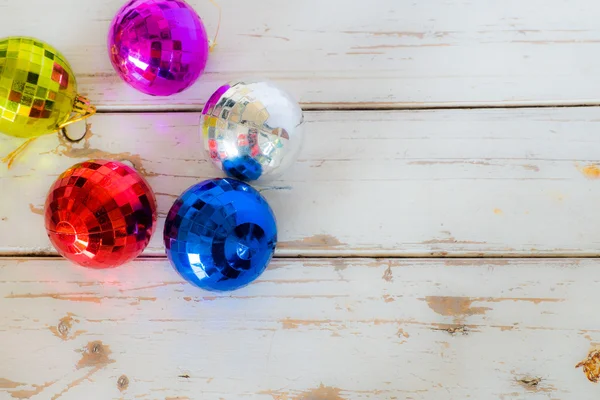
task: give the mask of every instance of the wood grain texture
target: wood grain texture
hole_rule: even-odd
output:
[[[600,255],[600,232],[594,212],[600,200],[600,160],[598,156],[600,121],[597,107],[596,108],[544,109],[454,110],[388,112],[307,112],[307,140],[298,161],[280,181],[260,187],[276,213],[279,229],[278,256],[481,256]],[[157,194],[161,222],[145,255],[164,255],[162,240],[162,221],[177,196],[194,183],[219,174],[202,157],[197,113],[134,114],[104,114],[93,117],[89,136],[84,142],[74,145],[50,136],[37,140],[12,169],[0,165],[0,181],[4,194],[0,208],[0,249],[3,254],[54,254],[43,228],[43,205],[47,191],[54,179],[69,166],[90,158],[107,158],[130,161],[146,176]],[[19,144],[17,140],[1,138],[2,155]]]
[[[417,2],[410,0],[328,1],[257,0],[249,2],[218,0],[223,12],[221,31],[204,76],[188,91],[169,98],[157,98],[143,95],[127,87],[114,73],[107,56],[106,39],[110,22],[124,2],[120,0],[74,2],[70,0],[54,0],[51,7],[43,0],[14,1],[4,0],[0,2],[0,36],[17,35],[37,36],[59,48],[66,56],[76,72],[82,93],[88,96],[103,109],[166,109],[200,107],[217,87],[231,79],[258,76],[275,80],[293,93],[308,108],[345,107],[417,107],[546,104],[599,103],[600,31],[597,21],[600,6],[597,2],[585,0],[471,1],[455,0],[430,2]],[[207,0],[189,0],[203,19],[210,37],[215,33],[218,19],[217,9]]]
[[[168,98],[148,97],[127,87],[115,74],[107,58],[106,39],[109,23],[124,1],[0,1],[0,36],[35,35],[61,49],[75,69],[80,88],[102,111],[89,120],[86,140],[75,145],[53,135],[38,139],[10,170],[0,163],[0,256],[0,286],[0,400],[154,399],[165,400],[228,399],[286,400],[597,399],[600,350],[600,325],[596,305],[600,283],[599,258],[508,258],[513,257],[600,257],[600,229],[595,216],[600,199],[600,108],[507,108],[468,110],[463,107],[498,107],[600,105],[600,28],[597,22],[600,3],[587,0],[470,1],[344,0],[217,0],[223,10],[222,30],[204,76],[189,90]],[[277,257],[257,282],[226,295],[202,291],[182,281],[163,256],[162,232],[165,213],[183,189],[218,173],[204,160],[200,144],[198,112],[208,97],[222,83],[251,75],[276,80],[300,100],[307,111],[307,139],[299,160],[281,180],[259,187],[277,214],[279,233]],[[147,178],[157,194],[160,222],[143,258],[111,271],[88,270],[46,255],[55,255],[43,229],[43,205],[48,187],[67,166],[92,158],[109,158],[131,163]],[[217,11],[208,0],[189,0],[213,35],[217,25]],[[0,135],[0,158],[22,142]],[[355,109],[397,109],[454,108],[423,111],[351,111]]]
[[[164,260],[139,260],[114,270],[92,271],[58,260],[4,259],[0,261],[1,341],[0,386],[7,398],[79,400],[93,393],[97,399],[309,399],[313,400],[384,399],[597,399],[600,390],[575,365],[600,343],[600,326],[595,305],[600,284],[600,266],[598,260],[523,260],[428,260],[358,259],[350,260],[298,259],[276,260],[257,282],[234,293],[218,294],[202,291],[184,283]]]

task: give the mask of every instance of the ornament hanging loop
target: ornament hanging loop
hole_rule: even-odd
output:
[[[214,0],[209,0],[209,2],[213,4],[218,10],[219,14],[219,17],[216,30],[214,37],[214,39],[210,40],[209,41],[209,48],[210,52],[214,51],[215,46],[216,47],[217,43],[217,39],[219,32],[221,22],[222,18],[222,10],[218,3]]]
[[[74,115],[72,116],[66,121],[58,126],[59,129],[67,140],[71,142],[79,142],[85,137],[86,133],[84,133],[79,139],[74,139],[69,136],[66,128],[70,125],[88,118],[96,113],[96,107],[92,105],[90,101],[85,96],[77,95],[73,105],[73,111]]]

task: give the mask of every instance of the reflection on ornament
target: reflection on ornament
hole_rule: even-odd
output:
[[[269,205],[260,193],[247,184],[231,178],[205,180],[189,188],[172,205],[165,222],[164,235],[167,256],[178,273],[189,282],[203,289],[214,291],[226,291],[240,288],[252,282],[262,274],[273,256],[277,240],[277,231],[275,217]]]
[[[30,139],[26,143],[3,160],[11,165],[14,159],[33,139],[45,134],[56,132],[75,122],[95,114],[95,109],[86,98],[78,94],[76,79],[69,64],[63,55],[50,45],[34,38],[24,37],[7,37],[0,40],[0,132],[11,136]]]
[[[117,161],[97,160],[91,160],[74,165],[61,174],[50,189],[45,204],[45,224],[48,235],[53,245],[62,256],[80,265],[95,268],[104,268],[115,267],[134,259],[143,251],[149,242],[156,225],[157,216],[155,196],[145,179],[130,167]]]
[[[270,81],[237,81],[220,87],[210,98],[203,109],[201,122],[204,148],[212,163],[230,177],[246,181],[264,181],[276,179],[291,166],[296,159],[301,148],[304,134],[304,119],[302,110],[298,104],[290,95]]]
[[[146,94],[157,96],[166,96],[181,92],[193,84],[204,71],[209,53],[209,45],[204,25],[195,11],[184,0],[134,0],[126,3],[116,15],[110,27],[108,37],[108,51],[113,66],[122,79],[132,87]]]

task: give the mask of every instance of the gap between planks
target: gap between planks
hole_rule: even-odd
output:
[[[483,254],[457,253],[448,254],[430,253],[408,253],[404,254],[384,253],[375,253],[351,251],[352,254],[343,254],[343,252],[335,254],[304,251],[300,255],[296,252],[276,254],[272,260],[298,259],[314,259],[329,260],[344,259],[349,260],[372,259],[386,259],[445,260],[458,260],[462,259],[467,260],[509,260],[507,259],[540,260],[580,259],[591,260],[600,259],[600,254],[596,253],[566,253],[562,254],[550,253],[521,254],[515,253]],[[0,256],[0,260],[59,260],[64,258],[58,254],[48,253],[5,253]],[[167,260],[167,255],[142,255],[131,261],[146,261]]]
[[[535,101],[503,102],[487,102],[483,103],[475,102],[443,103],[400,103],[396,102],[340,103],[299,103],[303,111],[373,111],[403,111],[428,110],[503,109],[567,108],[591,108],[600,106],[600,100],[574,100],[570,101],[547,101],[543,102]],[[186,105],[170,105],[166,108],[139,106],[117,107],[98,107],[97,113],[102,114],[154,113],[201,113],[204,105],[195,107]]]

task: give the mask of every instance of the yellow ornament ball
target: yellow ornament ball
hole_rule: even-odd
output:
[[[0,132],[11,136],[31,139],[46,134],[57,132],[69,124],[87,117],[95,112],[95,108],[89,104],[89,100],[77,94],[77,83],[71,67],[62,54],[50,45],[34,38],[24,37],[9,37],[0,39]]]

